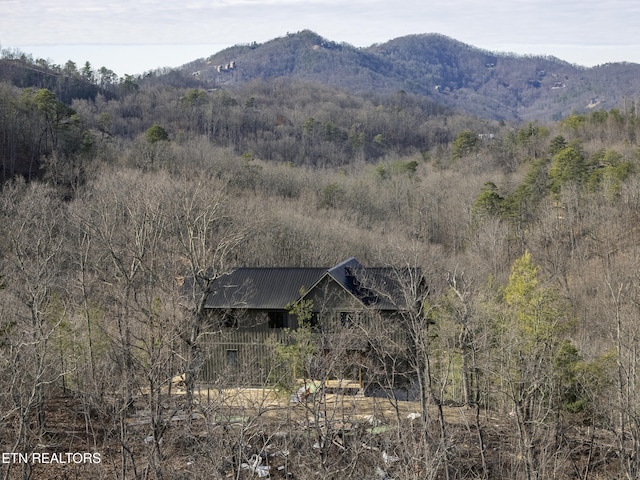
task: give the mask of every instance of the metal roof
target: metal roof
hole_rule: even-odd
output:
[[[274,310],[284,309],[290,304],[301,297],[301,289],[309,289],[319,281],[327,272],[327,268],[239,268],[229,274],[221,277],[215,281],[212,293],[207,298],[206,308],[229,309],[236,309],[240,308]]]
[[[352,272],[364,268],[354,257],[344,261],[328,270],[329,275],[346,289],[352,293],[356,293],[357,286],[354,284]]]
[[[411,273],[417,274],[419,279],[421,274],[420,269],[398,269],[391,267],[365,267],[354,258],[350,258],[329,270],[329,274],[348,291],[361,301],[364,305],[374,307],[381,310],[402,310],[406,308],[405,289],[410,288],[412,283]]]
[[[409,271],[383,267],[366,268],[353,257],[331,268],[240,268],[214,281],[213,290],[206,302],[206,308],[223,309],[240,309],[283,310],[310,291],[327,275],[366,306],[374,307],[383,310],[400,310],[406,308],[402,293],[403,289],[404,277]],[[412,272],[420,274],[419,269]]]

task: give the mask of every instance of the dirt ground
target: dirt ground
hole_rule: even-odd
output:
[[[118,418],[93,410],[79,399],[69,396],[58,396],[50,399],[46,405],[47,430],[25,463],[16,458],[10,463],[0,464],[0,476],[10,467],[10,478],[19,478],[29,475],[33,479],[110,478],[134,478],[122,475],[123,449],[134,448],[140,464],[146,463],[145,450],[150,447],[151,417],[145,397],[141,396],[124,419],[129,446],[119,441],[122,425]],[[298,398],[272,389],[250,388],[202,389],[197,392],[198,405],[191,424],[195,436],[209,436],[216,425],[245,428],[248,422],[259,423],[260,428],[276,432],[292,425],[312,425],[319,420],[337,430],[347,430],[361,424],[373,434],[384,432],[388,425],[397,425],[400,418],[406,422],[419,418],[420,404],[413,402],[397,402],[397,410],[389,400],[342,393],[330,393],[302,395]],[[185,392],[176,389],[167,403],[175,406],[165,411],[170,413],[169,422],[174,430],[180,431],[186,423],[186,415],[180,406]],[[469,421],[467,409],[446,407],[447,422],[462,423]],[[177,462],[189,463],[188,457],[175,456]],[[154,478],[144,467],[140,467],[143,472],[142,477]],[[350,393],[355,393],[356,389],[346,389]]]
[[[403,454],[393,442],[399,428],[411,430],[420,424],[420,404],[402,401],[394,404],[387,399],[340,393],[310,393],[299,398],[272,389],[236,388],[232,389],[202,389],[197,392],[198,405],[190,423],[184,410],[184,392],[178,389],[165,399],[164,420],[169,424],[160,446],[169,478],[259,478],[258,470],[247,463],[259,454],[269,454],[270,478],[309,478],[298,467],[302,461],[312,464],[318,456],[313,439],[318,432],[334,431],[331,447],[338,462],[343,456],[350,431],[358,440],[359,456],[366,455],[371,468],[380,463],[383,448],[392,449],[394,455]],[[104,478],[116,479],[155,478],[149,461],[155,448],[148,398],[140,396],[125,417],[95,410],[80,398],[60,395],[46,402],[47,428],[25,463],[15,458],[0,463],[1,477],[11,468],[9,478],[57,479]],[[443,413],[452,445],[461,469],[469,469],[469,475],[477,475],[480,455],[477,421],[482,426],[485,458],[491,469],[506,474],[519,463],[512,443],[515,438],[513,419],[490,412],[461,407],[444,406]],[[564,467],[575,472],[586,472],[584,462],[591,459],[606,467],[611,460],[607,449],[591,450],[585,445],[610,444],[605,432],[589,438],[582,431],[563,432],[563,439],[575,456],[565,459]],[[244,452],[236,464],[235,474],[223,465],[233,449]],[[436,407],[430,407],[429,414],[436,439],[438,420]],[[300,451],[295,460],[285,457],[284,443]],[[207,470],[194,469],[205,460],[210,462]],[[4,445],[11,445],[11,439],[3,438]],[[352,394],[357,389],[346,389]]]

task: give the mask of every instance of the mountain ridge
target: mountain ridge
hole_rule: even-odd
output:
[[[496,120],[513,121],[539,120],[551,121],[596,108],[619,108],[630,98],[640,95],[640,65],[632,63],[610,63],[593,67],[578,66],[552,56],[519,55],[492,52],[469,45],[441,34],[433,33],[408,35],[366,47],[358,47],[329,40],[309,29],[264,42],[230,47],[203,59],[185,65],[180,69],[197,76],[201,82],[225,87],[257,80],[285,77],[317,82],[359,93],[387,93],[405,91],[426,96],[437,103],[471,114]]]

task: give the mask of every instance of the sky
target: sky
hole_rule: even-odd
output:
[[[550,55],[578,65],[587,66],[623,61],[640,63],[640,0],[601,0],[592,2],[570,0],[215,0],[0,0],[0,46],[4,49],[15,49],[60,65],[71,59],[81,66],[88,60],[94,68],[105,66],[119,75],[136,74],[162,67],[176,67],[213,54],[231,45],[266,41],[308,28],[329,40],[364,47],[409,34],[438,33],[486,50],[527,55]]]

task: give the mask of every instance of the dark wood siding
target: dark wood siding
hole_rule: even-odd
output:
[[[202,383],[208,385],[223,384],[246,385],[264,385],[269,382],[269,377],[275,367],[276,356],[274,346],[279,343],[287,343],[288,335],[281,329],[263,330],[239,330],[224,332],[219,335],[213,335],[202,345],[205,352],[204,363],[201,378]]]

